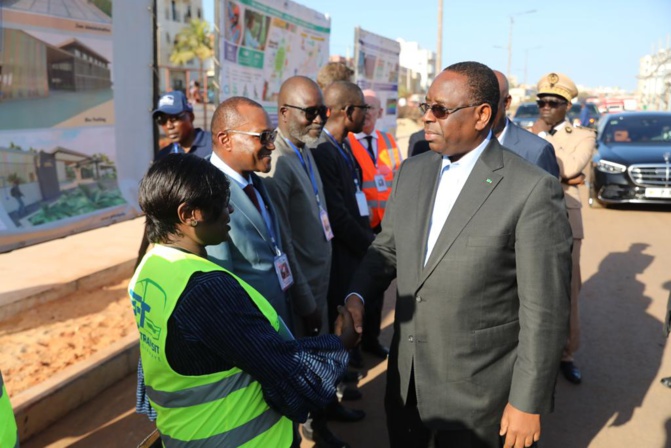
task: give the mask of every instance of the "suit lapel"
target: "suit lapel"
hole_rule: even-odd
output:
[[[427,278],[435,269],[455,241],[504,176],[495,172],[503,167],[501,147],[496,139],[492,138],[489,144],[477,161],[449,215],[446,220],[425,267],[421,271],[417,288],[419,289]],[[424,249],[428,236],[428,222],[424,228]],[[432,209],[431,205],[435,200],[436,186],[432,195],[432,201],[429,205],[428,211]],[[422,256],[419,262],[423,265],[424,250],[421,250]]]
[[[266,240],[270,239],[264,222],[262,217],[254,205],[234,179],[229,178],[231,195],[230,201],[234,208],[234,212],[244,216],[254,227],[261,236]],[[267,201],[264,196],[264,201]]]

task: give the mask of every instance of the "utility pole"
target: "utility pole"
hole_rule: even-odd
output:
[[[442,44],[443,40],[442,36],[443,26],[443,0],[438,0],[438,21],[437,44],[435,73],[436,77],[442,69]]]
[[[525,12],[519,13],[509,16],[510,22],[509,28],[508,51],[508,57],[507,76],[509,80],[511,79],[512,61],[512,37],[513,33],[514,17],[527,14],[531,14],[536,12],[536,10],[530,10]]]

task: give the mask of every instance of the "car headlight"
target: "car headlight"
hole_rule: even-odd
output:
[[[626,166],[616,163],[605,160],[601,160],[597,163],[596,167],[599,171],[607,173],[622,173],[626,171]]]

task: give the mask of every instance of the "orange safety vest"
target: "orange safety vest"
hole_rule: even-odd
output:
[[[371,227],[375,228],[381,223],[388,198],[391,192],[393,177],[398,170],[402,161],[402,157],[393,136],[387,133],[376,131],[378,147],[376,164],[374,164],[369,152],[353,134],[349,132],[348,139],[354,155],[362,170],[362,189],[366,197],[370,211],[370,219]],[[383,175],[386,185],[386,191],[379,191],[374,179],[376,175]]]

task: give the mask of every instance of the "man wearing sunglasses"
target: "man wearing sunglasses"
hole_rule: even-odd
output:
[[[181,91],[173,91],[162,95],[159,99],[157,108],[152,112],[152,116],[155,121],[162,129],[170,143],[159,150],[155,158],[157,160],[170,153],[181,152],[194,154],[204,158],[212,153],[212,136],[210,132],[194,127],[194,115],[192,106]]]
[[[540,437],[541,415],[550,412],[562,348],[568,334],[571,233],[560,185],[553,176],[502,147],[490,132],[499,102],[499,85],[493,70],[475,61],[450,65],[435,78],[422,105],[425,135],[432,151],[405,160],[396,176],[380,232],[370,247],[354,277],[351,294],[345,302],[359,330],[364,306],[360,300],[384,291],[395,277],[397,286],[394,332],[389,359],[385,405],[391,447],[480,448],[519,448],[532,446]]]
[[[216,246],[206,246],[207,253],[211,260],[234,273],[251,285],[267,299],[290,328],[292,320],[287,290],[292,285],[290,272],[283,277],[282,270],[287,263],[283,249],[277,213],[263,184],[257,173],[266,173],[270,171],[277,133],[273,128],[269,117],[261,105],[252,100],[242,97],[232,97],[222,102],[217,108],[212,119],[213,151],[210,161],[226,175],[230,183],[230,204],[234,211],[230,218],[229,240]]]
[[[571,100],[578,96],[578,90],[574,82],[565,75],[553,72],[542,77],[537,84],[539,113],[539,118],[531,129],[553,145],[560,168],[560,180],[564,190],[565,200],[573,235],[573,248],[572,252],[573,264],[571,287],[571,308],[570,331],[563,353],[560,368],[562,375],[573,384],[581,384],[582,374],[574,362],[574,353],[578,350],[580,333],[579,326],[578,300],[581,286],[580,257],[581,245],[584,235],[581,211],[582,206],[578,186],[584,183],[585,176],[583,173],[590,161],[596,148],[596,136],[592,129],[573,127],[565,117],[571,106]]]
[[[160,159],[172,153],[189,153],[204,158],[212,154],[212,136],[210,132],[194,127],[193,123],[194,117],[192,105],[188,101],[185,95],[179,91],[173,91],[162,95],[159,99],[157,107],[152,113],[153,119],[162,129],[170,143],[161,148],[154,158],[155,161]],[[136,269],[148,249],[149,243],[145,235],[142,240],[135,266]]]

